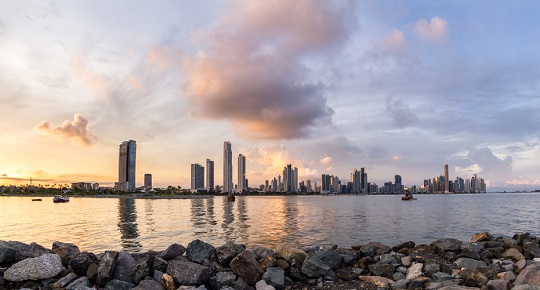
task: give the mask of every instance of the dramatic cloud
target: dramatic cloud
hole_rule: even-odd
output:
[[[329,156],[325,156],[321,158],[320,161],[321,164],[327,166],[332,162],[332,158]]]
[[[75,114],[73,121],[65,120],[63,124],[55,127],[48,121],[44,121],[34,127],[37,129],[51,135],[58,136],[70,139],[80,143],[84,145],[90,145],[94,143],[96,139],[96,137],[94,133],[88,131],[89,124],[88,120],[79,114]]]
[[[482,177],[488,180],[499,180],[507,178],[511,173],[514,160],[509,154],[503,158],[500,158],[493,154],[492,150],[486,146],[482,148],[473,148],[469,149],[467,155],[453,160],[458,166],[456,166],[456,172],[465,176],[470,176],[475,173],[482,175]]]
[[[325,86],[313,79],[307,64],[315,59],[309,59],[313,55],[329,55],[343,44],[347,36],[348,20],[352,11],[346,7],[333,7],[329,2],[315,1],[280,1],[260,1],[238,2],[221,20],[212,30],[202,37],[208,44],[206,48],[184,63],[184,69],[189,76],[183,87],[191,102],[193,116],[206,118],[230,120],[236,133],[243,138],[286,139],[302,138],[309,135],[313,126],[330,124],[333,111],[327,104],[324,94]]]
[[[415,32],[419,38],[423,40],[434,41],[439,41],[447,39],[447,29],[448,23],[446,20],[439,17],[432,17],[430,21],[422,19],[417,22],[415,26]]]
[[[393,121],[395,126],[399,128],[404,128],[415,125],[419,120],[416,114],[410,109],[408,105],[401,100],[395,100],[388,98],[387,101],[387,105],[386,112]]]

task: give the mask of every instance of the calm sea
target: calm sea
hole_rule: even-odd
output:
[[[466,241],[477,232],[487,231],[493,234],[510,236],[516,233],[526,231],[540,236],[540,194],[524,193],[498,194],[482,194],[416,195],[416,201],[401,201],[399,196],[311,196],[237,197],[233,203],[222,197],[203,199],[123,199],[101,198],[73,198],[67,203],[53,203],[51,198],[45,198],[41,201],[31,201],[32,197],[0,197],[0,240],[14,240],[28,243],[35,242],[49,248],[54,241],[74,243],[83,251],[98,253],[107,250],[125,250],[133,252],[164,249],[172,243],[179,243],[185,246],[194,239],[200,239],[218,247],[227,241],[275,248],[276,244],[284,243],[300,246],[333,243],[344,247],[374,241],[379,241],[391,246],[407,241],[419,243],[429,243],[439,238],[451,237]]]

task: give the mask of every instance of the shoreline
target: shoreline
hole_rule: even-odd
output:
[[[392,246],[376,241],[344,248],[334,244],[317,245],[297,248],[281,244],[274,249],[258,246],[249,247],[231,242],[218,246],[208,244],[200,240],[194,240],[185,246],[176,242],[165,249],[136,253],[117,251],[106,251],[102,253],[81,252],[75,244],[53,242],[51,250],[34,243],[28,244],[12,241],[0,241],[0,289],[102,289],[160,289],[171,290],[182,289],[203,290],[240,289],[244,290],[261,289],[273,290],[310,289],[448,289],[496,289],[535,290],[540,289],[540,238],[526,232],[517,234],[510,238],[492,236],[489,232],[476,233],[468,242],[451,238],[439,239],[429,244],[416,244],[411,241]]]

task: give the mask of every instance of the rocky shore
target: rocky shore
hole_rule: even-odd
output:
[[[36,243],[28,244],[11,241],[0,241],[0,289],[138,289],[174,290],[179,289],[240,290],[309,289],[455,289],[540,290],[540,238],[526,233],[515,234],[512,238],[495,237],[486,232],[475,234],[469,242],[448,238],[435,241],[428,245],[406,242],[392,247],[379,242],[372,242],[343,249],[335,245],[319,245],[300,249],[283,245],[273,249],[257,246],[246,247],[240,244],[229,243],[216,247],[199,240],[192,241],[185,247],[180,244],[173,244],[162,251],[151,251],[144,253],[136,253],[109,251],[98,253],[81,252],[76,245],[56,241],[50,250]]]

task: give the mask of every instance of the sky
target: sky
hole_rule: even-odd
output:
[[[190,164],[205,164],[207,157],[215,162],[215,184],[222,185],[223,141],[231,141],[234,161],[240,153],[247,157],[247,177],[252,188],[279,175],[287,163],[299,168],[299,181],[309,179],[320,184],[321,173],[334,174],[346,183],[354,169],[364,167],[370,181],[381,185],[401,174],[405,186],[422,185],[424,179],[440,176],[448,163],[451,180],[477,175],[485,179],[489,191],[540,190],[540,27],[536,11],[540,11],[540,1],[315,1],[263,0],[243,1],[197,0],[153,1],[16,1],[0,0],[0,184],[35,184],[60,184],[83,181],[111,185],[118,179],[118,145],[124,140],[137,140],[137,185],[142,185],[145,172],[153,175],[154,187],[190,186]],[[236,184],[237,161],[233,162],[233,180]]]

